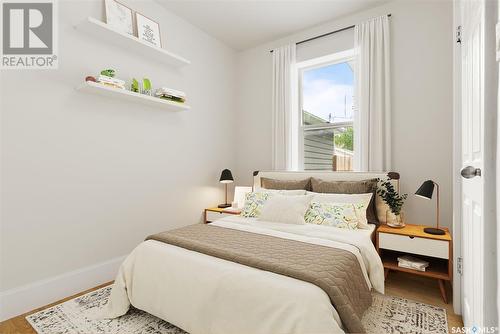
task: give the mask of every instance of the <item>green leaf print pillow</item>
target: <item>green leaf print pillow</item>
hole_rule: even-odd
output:
[[[358,228],[359,219],[358,219],[354,205],[349,203],[321,203],[312,201],[304,217],[306,223],[312,224],[332,226],[339,228],[349,229],[353,230]]]
[[[262,208],[265,203],[272,195],[272,193],[265,191],[259,191],[257,192],[253,192],[245,194],[245,202],[244,207],[241,213],[241,216],[246,217],[259,217],[261,213]]]

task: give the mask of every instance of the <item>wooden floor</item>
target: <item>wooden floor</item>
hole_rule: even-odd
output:
[[[448,315],[448,320],[449,332],[451,333],[451,327],[462,327],[463,325],[461,317],[454,314],[453,310],[452,303],[444,304],[441,298],[437,281],[428,278],[415,276],[400,272],[391,272],[387,278],[386,283],[386,294],[396,296],[402,297],[445,308]],[[68,297],[62,300],[0,323],[0,334],[37,334],[25,319],[26,316],[48,307],[49,307],[110,284],[108,283],[83,292],[73,296]],[[450,287],[447,285],[448,297],[451,301]]]

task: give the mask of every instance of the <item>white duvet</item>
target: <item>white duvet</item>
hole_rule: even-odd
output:
[[[156,241],[150,240],[142,243],[132,251],[120,268],[108,304],[106,317],[113,318],[125,314],[131,305],[165,320],[192,334],[316,334],[343,333],[341,321],[328,296],[322,289],[310,283],[235,263]],[[371,230],[357,230],[353,231],[309,224],[298,225],[264,222],[232,215],[211,224],[218,226],[242,230],[348,250],[357,257],[369,286],[380,293],[384,293],[384,279],[382,263],[370,239]]]

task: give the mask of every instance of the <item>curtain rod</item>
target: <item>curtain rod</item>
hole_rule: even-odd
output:
[[[321,38],[337,33],[354,28],[355,26],[356,25],[353,25],[346,27],[330,32],[320,35],[310,38],[294,43],[297,45],[301,44],[314,40]],[[388,17],[390,17],[393,15],[391,14],[387,14]],[[270,50],[271,54],[274,50]]]

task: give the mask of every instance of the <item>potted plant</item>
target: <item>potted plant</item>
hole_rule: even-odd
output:
[[[388,206],[390,210],[386,210],[386,222],[388,226],[395,227],[404,227],[404,216],[402,212],[402,208],[404,203],[407,198],[408,194],[399,194],[396,190],[390,179],[389,178],[385,180],[381,180],[380,186],[377,190],[377,193]]]

